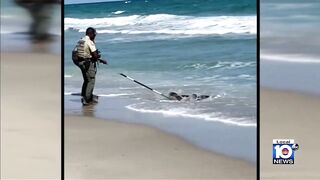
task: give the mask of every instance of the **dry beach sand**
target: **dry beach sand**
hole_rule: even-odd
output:
[[[320,157],[319,153],[320,145],[319,141],[320,133],[320,97],[301,94],[290,92],[262,89],[260,103],[260,154],[260,177],[265,180],[270,179],[274,180],[295,179],[320,179],[320,165],[319,167]],[[295,152],[295,165],[272,165],[272,139],[294,139],[300,146],[299,150]]]
[[[5,53],[1,52],[1,179],[60,179],[61,173],[61,80],[61,66],[60,56],[56,55],[27,53]]]
[[[256,179],[256,166],[247,162],[227,157],[200,149],[173,135],[167,134],[157,129],[137,124],[130,124],[98,119],[93,117],[75,116],[65,115],[65,174],[67,179]]]

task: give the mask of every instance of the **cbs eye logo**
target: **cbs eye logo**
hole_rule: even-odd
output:
[[[298,144],[294,144],[294,140],[274,140],[273,147],[273,164],[294,164],[294,157],[295,151],[299,149],[299,145]]]

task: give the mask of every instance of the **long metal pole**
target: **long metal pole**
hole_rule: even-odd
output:
[[[170,100],[172,99],[158,91],[153,89],[146,85],[138,81],[137,81],[130,77],[122,73],[120,73],[120,75],[138,84],[156,93]]]

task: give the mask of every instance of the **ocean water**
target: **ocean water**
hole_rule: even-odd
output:
[[[320,86],[319,82],[320,78],[320,71],[319,73],[320,64],[319,41],[318,30],[320,26],[319,17],[320,19],[320,2],[315,0],[283,0],[279,1],[271,0],[266,0],[261,2],[261,34],[260,32],[261,38],[261,68],[261,85],[270,88],[285,90],[296,91],[313,94],[320,95]]]
[[[229,139],[239,138],[238,142],[251,141],[239,157],[255,161],[255,148],[257,118],[256,113],[256,86],[256,2],[251,0],[234,0],[224,1],[210,0],[206,1],[198,0],[185,1],[181,0],[143,1],[126,1],[65,5],[65,63],[65,85],[66,107],[70,101],[70,94],[81,90],[82,77],[79,69],[72,63],[71,52],[78,39],[82,37],[87,27],[91,26],[97,29],[96,45],[102,53],[102,57],[108,60],[108,65],[99,65],[94,93],[100,95],[99,109],[110,108],[107,104],[104,108],[102,101],[112,101],[116,106],[120,104],[122,113],[115,115],[114,119],[126,119],[127,115],[133,113],[154,119],[160,119],[157,124],[171,123],[185,119],[185,123],[190,122],[201,124],[208,127],[224,127],[226,131],[218,131],[225,133],[228,128],[236,128],[240,132],[246,131],[252,133],[241,136],[234,131],[233,136]],[[165,94],[172,91],[183,94],[211,95],[207,100],[185,102],[169,101],[147,89],[119,75],[119,73],[123,73]],[[214,132],[210,132],[210,128],[205,136],[214,136]],[[174,119],[169,122],[170,117]],[[217,148],[219,144],[212,148]]]

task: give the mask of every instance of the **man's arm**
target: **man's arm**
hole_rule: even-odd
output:
[[[94,42],[90,41],[87,43],[91,53],[90,53],[92,57],[92,60],[96,61],[101,57],[98,53],[98,50],[97,50],[95,45]]]
[[[91,53],[93,59],[96,61],[102,56],[96,52],[98,51],[95,51]]]
[[[96,48],[94,43],[92,41],[90,44],[89,42],[89,47],[91,52],[92,58],[94,61],[98,61],[104,64],[107,64],[107,61],[105,60],[99,59],[101,58],[100,51],[97,49]]]
[[[99,59],[100,62],[104,64],[108,64],[106,60]]]
[[[95,59],[95,57],[98,57],[97,60],[98,61],[104,64],[107,64],[107,61],[105,60],[99,59],[101,58],[100,51],[97,49],[95,52],[94,51],[92,55]]]

